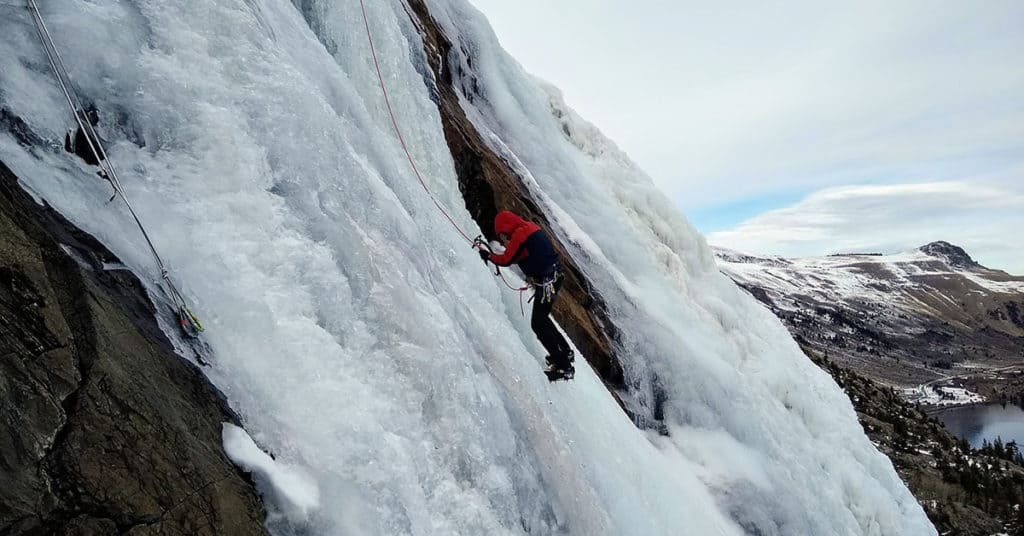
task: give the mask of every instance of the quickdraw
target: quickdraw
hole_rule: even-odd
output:
[[[535,296],[537,292],[541,294],[541,303],[548,303],[553,300],[556,292],[555,288],[555,284],[561,275],[557,269],[552,275],[552,276],[544,281],[534,285],[536,289]]]
[[[558,280],[563,276],[557,264],[555,269],[551,275],[540,281],[530,278],[526,280],[535,290],[534,296],[530,298],[530,302],[540,294],[540,303],[549,303],[554,299],[556,292],[555,286]]]

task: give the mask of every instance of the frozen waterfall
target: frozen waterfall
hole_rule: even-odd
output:
[[[495,151],[515,166],[554,224],[552,230],[600,290],[623,337],[616,351],[639,398],[659,396],[668,436],[636,428],[581,359],[575,382],[550,384],[541,373],[543,352],[520,313],[518,297],[496,280],[434,206],[409,169],[383,103],[356,0],[216,0],[189,2],[158,0],[48,0],[40,6],[81,96],[101,112],[100,130],[129,196],[183,292],[208,328],[202,338],[213,353],[207,373],[241,416],[248,434],[277,459],[271,462],[252,453],[247,439],[232,431],[230,446],[255,465],[279,464],[292,476],[274,492],[288,497],[288,481],[302,481],[302,509],[271,502],[269,525],[275,534],[332,535],[564,534],[595,535],[928,535],[936,533],[890,463],[864,436],[850,402],[829,377],[805,358],[779,321],[721,274],[703,240],[628,157],[564,104],[556,90],[528,75],[499,46],[485,19],[464,0],[429,0],[429,10],[457,48],[453,53],[476,78],[480,97],[463,103],[467,115]],[[0,158],[23,179],[25,187],[101,240],[157,292],[154,262],[121,203],[107,203],[111,190],[91,169],[59,148],[71,119],[25,10],[7,4],[0,6],[0,104],[47,142],[31,147],[0,131]],[[464,230],[480,231],[464,207],[440,120],[421,38],[402,0],[371,0],[366,7],[391,99],[414,158],[436,196]]]

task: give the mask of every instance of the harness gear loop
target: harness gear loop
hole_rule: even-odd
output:
[[[563,276],[557,266],[555,271],[548,277],[541,281],[537,281],[529,279],[528,280],[535,290],[534,295],[529,299],[531,300],[536,297],[539,292],[540,295],[540,303],[548,303],[552,301],[556,293],[555,286],[556,282]]]
[[[552,275],[542,281],[537,282],[531,278],[527,278],[527,285],[515,290],[520,293],[520,305],[522,317],[525,317],[525,309],[523,303],[523,295],[527,289],[534,288],[534,293],[525,301],[530,304],[537,296],[540,292],[540,303],[549,303],[554,299],[556,292],[554,287],[556,282],[563,276],[557,266]]]

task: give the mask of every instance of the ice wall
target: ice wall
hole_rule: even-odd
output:
[[[208,328],[203,338],[214,356],[207,375],[224,391],[255,441],[304,478],[304,495],[318,497],[318,508],[275,507],[268,524],[277,534],[935,534],[885,458],[863,437],[849,402],[832,382],[803,358],[780,324],[716,271],[709,248],[628,158],[563,104],[555,91],[527,76],[500,48],[482,16],[461,0],[430,2],[431,10],[452,38],[471,54],[483,97],[465,108],[496,149],[517,165],[585,271],[597,283],[626,336],[620,349],[630,378],[650,411],[662,407],[669,438],[634,428],[589,369],[581,365],[575,383],[549,384],[540,372],[541,349],[519,312],[518,298],[496,281],[433,205],[410,172],[383,105],[356,2],[253,0],[192,2],[52,0],[41,7],[81,95],[101,111],[101,133],[129,195],[178,283]],[[0,133],[0,157],[41,197],[110,247],[157,292],[154,264],[126,212],[92,171],[58,148],[70,119],[25,11],[5,4],[0,26],[0,103],[49,143],[23,146],[8,132]],[[401,1],[374,1],[366,5],[391,97],[414,157],[436,196],[465,230],[479,231],[462,207],[418,35]]]

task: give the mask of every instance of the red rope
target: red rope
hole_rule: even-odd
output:
[[[430,197],[435,205],[464,239],[471,243],[475,242],[459,226],[439,202],[427,185],[422,175],[415,164],[398,124],[395,114],[393,110],[380,67],[366,13],[364,0],[360,0],[360,6],[371,54],[380,86],[395,133],[407,157],[409,163],[420,184]],[[529,284],[517,288],[511,285],[499,270],[498,275],[506,286],[510,289],[520,293],[520,299],[521,313],[525,316],[522,298],[523,293],[530,288]]]
[[[525,311],[523,303],[523,295],[531,286],[528,284],[518,288],[512,286],[505,278],[499,269],[498,274],[505,285],[510,289],[519,293],[519,302],[522,316],[525,317]]]
[[[373,61],[389,115],[396,134],[405,153],[412,169],[424,190],[428,193],[435,205],[464,239],[471,243],[474,242],[458,225],[438,201],[425,182],[413,159],[402,134],[393,111],[377,57],[365,9],[364,0],[360,0],[360,6]]]
[[[505,278],[503,274],[499,270],[498,274],[501,279],[508,288],[515,291],[524,291],[529,289],[531,285],[527,284],[521,287],[515,287],[510,284]]]

